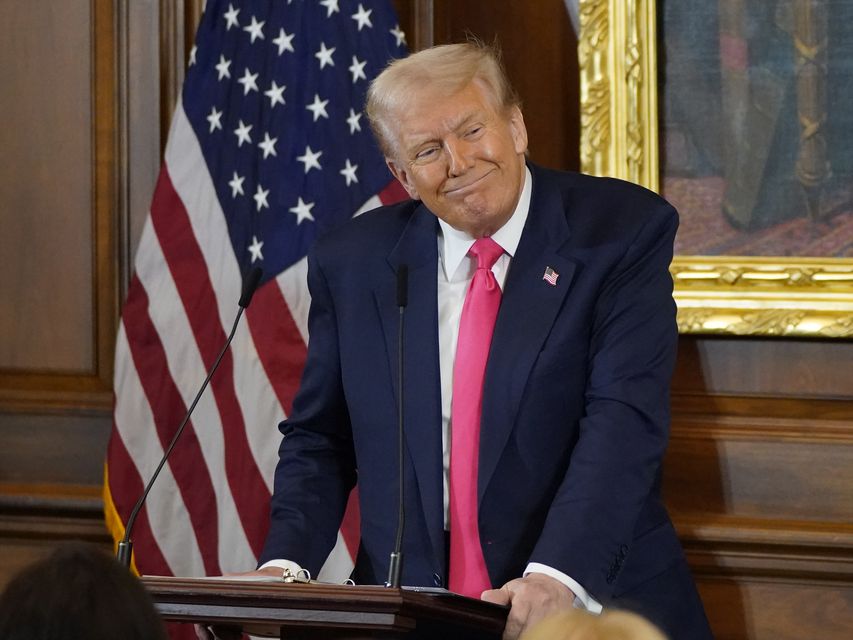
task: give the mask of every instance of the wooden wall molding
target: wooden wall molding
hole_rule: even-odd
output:
[[[756,416],[744,417],[708,414],[703,416],[679,417],[673,422],[671,439],[720,439],[770,441],[786,441],[806,443],[835,443],[845,445],[853,445],[853,422],[841,420],[798,419],[794,418],[760,417]]]
[[[819,397],[814,378],[807,384],[791,384],[783,371],[776,371],[780,392],[787,386],[801,389],[802,395],[757,396],[676,391],[672,399],[673,414],[670,446],[664,466],[664,494],[717,638],[791,638],[814,637],[817,629],[827,638],[845,638],[845,615],[853,623],[853,528],[848,509],[853,499],[853,404],[846,398]]]
[[[112,548],[112,542],[104,523],[102,501],[92,486],[56,485],[16,485],[8,483],[0,483],[0,589],[14,575],[26,566],[50,554],[58,544],[72,540],[86,541],[103,547],[107,550]]]
[[[105,392],[100,380],[91,378],[83,379],[77,377],[69,379],[67,388],[59,388],[55,377],[48,380],[55,388],[19,388],[12,384],[0,389],[0,410],[4,413],[30,413],[42,415],[73,415],[88,411],[109,411],[112,407],[112,391]],[[33,376],[25,380],[36,386]]]
[[[104,523],[103,502],[96,488],[84,485],[19,485],[0,482],[0,539],[11,537],[30,540],[57,541],[70,539],[85,540],[97,543],[105,543],[111,540]]]
[[[703,420],[727,422],[752,419],[759,420],[764,418],[782,423],[807,425],[819,422],[843,422],[849,424],[853,423],[853,402],[848,398],[832,398],[808,396],[796,397],[780,395],[776,396],[737,395],[727,394],[673,392],[671,402],[674,429],[680,424],[693,420]]]
[[[771,521],[749,518],[730,517],[726,518],[676,515],[674,521],[694,573],[721,577],[782,578],[796,582],[813,582],[842,583],[853,586],[853,525],[839,522]]]

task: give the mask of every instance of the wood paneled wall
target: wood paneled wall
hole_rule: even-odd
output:
[[[159,166],[167,100],[173,101],[182,76],[185,39],[183,17],[193,4],[174,0],[75,0],[27,3],[0,0],[0,63],[5,88],[0,94],[0,230],[0,253],[4,267],[0,272],[0,585],[20,567],[48,553],[57,540],[75,538],[111,544],[103,523],[101,493],[104,453],[111,423],[113,354],[120,306],[129,277],[133,246],[140,234]]]
[[[0,5],[0,60],[5,85],[0,97],[3,126],[0,130],[0,253],[4,267],[0,272],[0,565],[0,577],[43,553],[55,539],[73,536],[105,540],[100,514],[98,457],[102,455],[108,430],[112,380],[112,353],[118,316],[117,243],[118,156],[115,7],[108,2],[19,3],[5,0]]]
[[[69,0],[59,3],[24,3],[0,0],[0,64],[7,87],[0,95],[0,230],[0,445],[0,584],[18,568],[45,554],[59,539],[82,538],[108,544],[100,510],[102,460],[110,423],[112,355],[120,301],[128,281],[133,252],[148,206],[201,0]],[[673,390],[673,431],[665,468],[665,493],[718,638],[847,638],[853,618],[853,342],[682,337]],[[459,40],[470,34],[500,43],[511,78],[522,96],[533,161],[552,167],[578,169],[579,143],[576,43],[562,0],[512,1],[395,0],[411,48]]]
[[[682,337],[673,390],[673,430],[665,467],[665,496],[681,536],[718,638],[846,638],[853,627],[853,390],[853,342],[689,338]]]

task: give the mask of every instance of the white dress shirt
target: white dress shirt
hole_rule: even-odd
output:
[[[455,229],[439,218],[440,232],[438,239],[439,262],[437,270],[438,286],[439,354],[440,360],[444,506],[444,528],[449,529],[449,483],[451,411],[453,372],[460,320],[465,298],[477,266],[477,260],[467,255],[475,240],[471,235]],[[525,169],[524,186],[514,213],[504,225],[490,237],[504,249],[504,253],[491,268],[502,291],[517,248],[529,212],[532,190],[532,179],[529,169]],[[588,594],[584,588],[569,576],[549,566],[538,563],[529,563],[523,574],[536,573],[545,574],[563,583],[575,594],[575,606],[599,614],[603,607]],[[285,560],[272,560],[262,565],[288,568],[295,574],[300,568],[298,564]]]

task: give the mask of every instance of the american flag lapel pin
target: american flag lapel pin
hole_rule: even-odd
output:
[[[559,275],[554,269],[549,266],[548,265],[545,269],[542,279],[547,282],[552,286],[556,286]]]

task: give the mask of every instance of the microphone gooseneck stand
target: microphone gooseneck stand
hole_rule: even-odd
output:
[[[116,558],[125,567],[130,568],[132,553],[132,546],[131,533],[137,517],[151,489],[180,437],[196,406],[232,341],[243,312],[248,306],[260,282],[263,272],[260,268],[256,267],[249,272],[244,281],[242,293],[239,302],[239,308],[229,335],[225,343],[183,419],[146,486],[142,494],[135,504],[126,525],[124,535],[118,546]]]
[[[397,274],[397,304],[399,311],[398,338],[398,469],[399,483],[398,524],[396,534],[395,546],[390,556],[389,573],[385,587],[400,588],[403,561],[402,544],[405,520],[404,497],[404,381],[403,369],[404,359],[404,313],[407,305],[408,291],[408,266],[403,264],[398,267]]]

